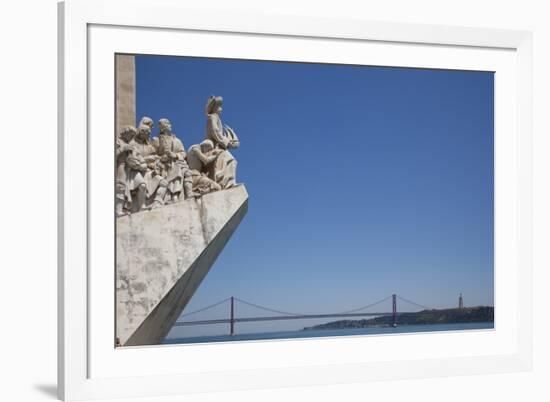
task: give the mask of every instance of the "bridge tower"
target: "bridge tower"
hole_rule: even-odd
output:
[[[459,309],[465,308],[464,307],[463,298],[462,293],[460,293],[459,298]]]
[[[233,336],[234,334],[234,299],[233,295],[230,299],[230,335]]]
[[[396,327],[397,325],[397,298],[396,294],[393,294],[392,297],[392,309],[393,327]]]

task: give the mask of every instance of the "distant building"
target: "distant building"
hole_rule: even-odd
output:
[[[460,309],[464,308],[463,297],[461,293],[459,296],[459,307],[458,305],[459,309]]]

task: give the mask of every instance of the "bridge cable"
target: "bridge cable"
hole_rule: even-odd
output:
[[[269,308],[252,303],[246,301],[235,297],[234,300],[235,300],[253,307],[257,308],[276,313],[289,315],[296,316],[304,315],[305,314],[299,313],[292,313],[284,311],[277,310]]]
[[[253,307],[264,310],[280,314],[290,315],[294,316],[307,315],[302,313],[293,313],[285,311],[278,310],[270,308],[256,304],[234,297],[234,301],[235,300]],[[370,304],[361,307],[346,311],[335,313],[333,315],[342,314],[348,314],[352,313],[372,307],[390,299],[393,296],[389,296]],[[231,299],[230,297],[225,299],[211,305],[205,307],[182,315],[181,314],[179,318],[185,317],[194,314],[205,311],[212,308],[224,303]],[[425,309],[430,310],[431,308],[414,302],[406,299],[400,296],[396,297],[405,302],[419,307]]]
[[[432,308],[427,306],[422,305],[406,299],[402,297],[398,296],[396,297],[405,302],[416,306],[427,310],[432,310]]]
[[[385,301],[389,300],[392,296],[391,295],[374,303],[351,310],[346,311],[337,313],[335,314],[347,314],[352,313],[372,307]]]
[[[312,315],[310,314],[296,313],[292,313],[284,311],[272,309],[249,302],[243,300],[235,297],[235,300],[239,301],[250,306],[268,311],[277,313],[282,314],[297,316],[304,315]],[[393,296],[388,296],[378,301],[355,309],[342,312],[334,313],[334,315],[341,314],[347,314],[366,309],[374,306],[390,299]]]
[[[230,300],[230,298],[227,298],[223,300],[209,306],[181,315],[178,317],[180,318],[184,317],[201,312],[217,306]]]

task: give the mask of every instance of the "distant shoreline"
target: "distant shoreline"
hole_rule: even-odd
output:
[[[467,323],[494,322],[494,307],[490,306],[478,306],[476,307],[471,307],[447,309],[439,309],[423,310],[419,312],[397,314],[397,326],[416,325],[450,324]],[[303,331],[313,330],[328,329],[364,328],[373,327],[388,327],[393,326],[393,317],[390,315],[367,319],[355,320],[340,320],[303,328]]]

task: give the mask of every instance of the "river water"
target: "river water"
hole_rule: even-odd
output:
[[[183,337],[165,339],[164,344],[204,343],[215,342],[241,341],[258,340],[267,340],[323,337],[346,336],[396,334],[427,332],[450,331],[475,330],[485,330],[494,328],[494,322],[487,322],[485,323],[436,324],[432,325],[412,325],[393,327],[381,327],[338,329],[310,330],[289,331],[254,333],[236,334],[232,336],[228,335],[217,335],[201,336],[182,338]]]

